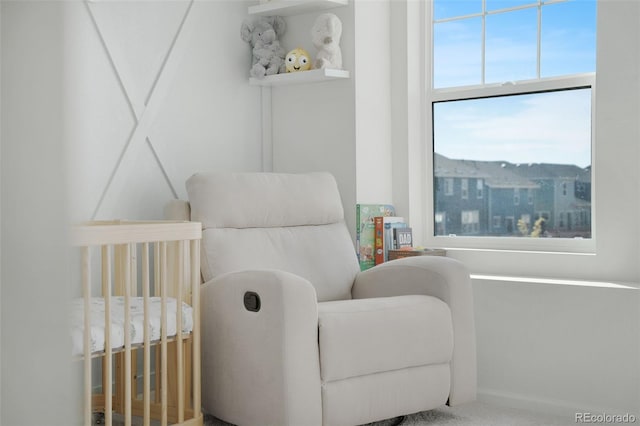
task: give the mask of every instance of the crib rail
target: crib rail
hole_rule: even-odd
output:
[[[152,221],[144,222],[120,221],[86,223],[72,228],[71,243],[81,249],[81,276],[84,312],[83,370],[84,374],[83,409],[84,425],[91,426],[93,411],[103,411],[105,424],[113,425],[113,413],[123,416],[125,426],[131,426],[134,416],[141,417],[144,425],[149,426],[152,419],[159,420],[161,425],[174,424],[189,426],[202,425],[203,420],[200,408],[200,302],[199,297],[201,224],[193,222]],[[90,314],[92,291],[92,278],[99,276],[101,292],[105,307],[104,349],[103,353],[91,353]],[[111,350],[111,304],[113,296],[124,296],[124,347]],[[130,305],[132,297],[136,297],[141,286],[143,302],[143,344],[132,345],[130,331],[131,326]],[[149,330],[149,305],[152,292],[161,298],[161,333],[159,341],[151,341]],[[92,387],[92,358],[102,356],[102,393],[95,394]],[[176,298],[176,336],[167,336],[167,297]],[[193,332],[182,333],[182,302],[188,303],[193,309]],[[155,353],[155,387],[151,387],[152,363],[152,346]],[[137,371],[137,351],[142,351],[142,372]],[[139,398],[138,379],[142,375],[142,399]],[[92,268],[98,262],[100,270],[94,277]],[[93,262],[92,255],[97,256],[100,261]],[[115,359],[115,372],[112,367]]]

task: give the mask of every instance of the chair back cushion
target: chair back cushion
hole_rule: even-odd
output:
[[[344,213],[335,178],[327,173],[291,174],[271,173],[200,173],[189,178],[186,185],[191,207],[191,219],[203,223],[202,262],[203,278],[207,281],[221,274],[234,271],[252,269],[279,269],[299,275],[308,280],[314,285],[319,301],[350,299],[354,279],[359,269],[352,241],[344,221]]]

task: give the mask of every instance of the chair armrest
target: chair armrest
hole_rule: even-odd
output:
[[[235,424],[322,424],[320,371],[318,348],[318,309],[315,289],[310,282],[294,274],[275,270],[248,270],[224,274],[204,284],[201,290],[203,355],[203,404],[206,411]],[[246,292],[254,292],[259,298],[259,310],[249,311],[244,303]],[[261,417],[248,419],[248,413],[259,413]],[[250,410],[245,409],[249,404],[254,407]]]
[[[477,378],[475,331],[472,288],[469,274],[462,263],[454,259],[438,256],[416,256],[391,261],[359,273],[356,277],[352,291],[353,298],[366,298],[416,294],[434,296],[446,302],[451,309],[454,335],[454,350],[451,363],[451,389],[448,404],[455,405],[474,400],[476,396]]]
[[[164,207],[163,217],[168,220],[173,220],[190,221],[190,204],[188,201],[173,199],[166,203]]]

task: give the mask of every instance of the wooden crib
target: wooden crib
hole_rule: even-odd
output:
[[[81,348],[75,357],[83,363],[83,409],[84,425],[91,426],[95,413],[104,413],[104,424],[113,425],[114,415],[127,426],[133,423],[150,425],[153,418],[155,424],[202,425],[200,367],[200,304],[199,300],[201,224],[196,222],[115,222],[94,222],[73,228],[72,244],[80,249],[82,299],[75,300],[81,307],[80,321]],[[97,317],[102,321],[102,314],[90,311],[97,305],[102,306],[104,311],[103,334],[105,343],[97,342],[94,333],[97,328],[91,321]],[[97,388],[92,379],[92,366],[96,366],[96,358],[101,359],[102,381],[101,387]],[[135,326],[132,320],[134,305],[140,308],[136,317],[138,330],[142,329],[141,342],[131,340]],[[123,345],[116,341],[114,324],[118,321],[122,326],[117,338],[122,338]],[[115,318],[115,303],[122,307],[123,318]],[[191,332],[186,332],[186,321],[191,320]],[[168,331],[173,325],[175,335],[168,335]],[[159,318],[152,318],[153,313],[159,311]],[[169,310],[170,302],[174,305],[175,312]],[[92,299],[92,291],[100,294]],[[152,336],[151,328],[156,330],[156,336]],[[152,387],[152,375],[155,383]]]

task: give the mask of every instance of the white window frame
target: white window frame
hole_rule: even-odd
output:
[[[433,66],[432,62],[433,52],[432,2],[428,2],[425,8],[425,73],[426,83],[424,87],[426,92],[425,113],[426,120],[425,131],[426,140],[425,155],[426,170],[433,171],[433,104],[439,102],[554,91],[575,88],[591,88],[592,93],[591,112],[591,132],[594,136],[596,119],[595,115],[596,83],[595,73],[586,73],[522,81],[433,89]],[[591,206],[591,239],[581,239],[559,238],[554,239],[542,238],[526,238],[502,236],[498,237],[485,236],[479,237],[471,237],[434,234],[433,220],[434,214],[433,173],[427,172],[425,178],[425,188],[424,209],[427,219],[425,225],[425,243],[430,246],[454,249],[496,250],[577,253],[595,253],[596,243],[596,202],[595,185],[592,185]],[[591,142],[592,162],[592,182],[596,173],[595,143],[593,136]]]
[[[392,92],[400,108],[392,109],[392,116],[399,123],[394,135],[394,161],[398,160],[393,181],[393,195],[398,211],[408,218],[414,231],[414,242],[422,246],[447,248],[447,256],[462,261],[473,275],[520,278],[527,277],[570,279],[572,285],[582,280],[637,283],[639,275],[637,260],[640,256],[637,231],[629,232],[629,224],[637,223],[640,211],[640,196],[640,172],[637,168],[638,158],[637,142],[640,138],[640,129],[637,124],[640,108],[631,89],[638,86],[638,75],[630,72],[640,62],[640,38],[630,36],[637,27],[639,10],[637,2],[597,1],[597,82],[593,123],[592,180],[592,240],[556,242],[566,246],[566,251],[549,249],[535,244],[496,249],[449,246],[450,238],[433,239],[433,202],[434,190],[430,176],[433,171],[432,130],[426,117],[432,113],[426,87],[430,77],[427,47],[432,41],[426,22],[430,15],[431,0],[416,2],[390,2],[396,12],[392,21],[392,52],[399,56],[401,67],[393,67]],[[625,201],[625,208],[620,209],[620,192],[621,184],[629,196]],[[591,248],[580,250],[582,244],[589,244]],[[489,237],[482,237],[485,244]]]

